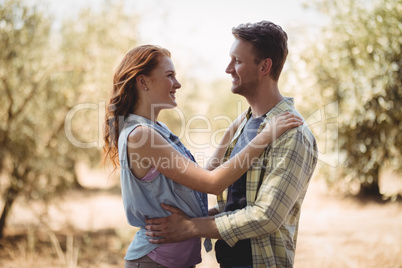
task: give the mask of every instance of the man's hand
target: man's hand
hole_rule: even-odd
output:
[[[219,212],[216,208],[212,208],[208,210],[208,216],[214,216],[220,213]]]
[[[172,213],[169,217],[161,218],[147,219],[145,228],[147,229],[146,235],[150,237],[158,237],[158,239],[149,239],[149,242],[155,244],[160,244],[178,242],[186,240],[193,237],[190,232],[192,224],[190,218],[179,209],[175,207],[165,204],[161,204],[162,208]]]

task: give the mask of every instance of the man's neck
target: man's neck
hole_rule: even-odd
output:
[[[250,106],[252,111],[253,117],[259,117],[267,113],[280,102],[286,98],[280,93],[278,88],[276,84],[276,86],[268,88],[268,89],[259,90],[258,92],[259,93],[254,96],[247,98],[246,98]]]

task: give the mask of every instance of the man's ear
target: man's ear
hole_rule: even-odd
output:
[[[265,75],[269,75],[270,72],[272,67],[272,60],[269,58],[267,58],[261,61],[261,69],[260,69],[262,74],[265,76]]]

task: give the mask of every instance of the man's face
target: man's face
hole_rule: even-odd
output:
[[[250,43],[236,38],[231,47],[230,52],[231,61],[230,62],[226,69],[226,73],[230,74],[232,77],[232,86],[231,90],[234,94],[238,94],[246,97],[254,95],[259,82],[258,71],[260,66],[253,61],[255,57],[253,53],[253,48]]]

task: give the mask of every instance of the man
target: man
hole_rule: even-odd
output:
[[[165,205],[161,206],[173,213],[169,217],[160,219],[151,219],[147,221],[148,237],[164,237],[160,239],[149,239],[153,243],[163,243],[179,241],[193,237],[219,238],[215,246],[217,259],[222,267],[293,267],[301,206],[311,177],[317,162],[317,146],[313,135],[306,125],[288,130],[265,149],[259,160],[237,181],[218,197],[218,206],[210,210],[210,216],[202,218],[189,218],[176,208]],[[296,113],[293,103],[293,99],[282,96],[278,86],[278,80],[288,53],[287,44],[287,35],[280,26],[268,21],[263,21],[253,24],[242,24],[232,29],[235,39],[230,51],[231,60],[226,70],[232,77],[232,92],[244,96],[250,105],[246,117],[239,127],[225,154],[225,161],[241,150],[263,127],[273,117],[285,111]]]

